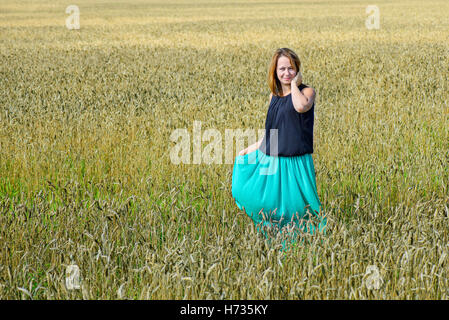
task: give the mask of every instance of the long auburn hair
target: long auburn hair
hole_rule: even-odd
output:
[[[268,84],[271,91],[274,95],[284,96],[282,86],[277,76],[277,72],[276,71],[278,59],[282,56],[289,58],[291,64],[297,73],[300,69],[301,63],[299,57],[295,52],[288,48],[278,48],[275,52],[272,58],[269,66],[268,75]]]

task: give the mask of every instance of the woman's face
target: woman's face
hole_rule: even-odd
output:
[[[291,64],[289,58],[288,58],[284,56],[280,56],[278,59],[277,64],[277,70],[276,70],[279,81],[284,85],[290,85],[291,82],[296,75],[296,72],[294,68]]]

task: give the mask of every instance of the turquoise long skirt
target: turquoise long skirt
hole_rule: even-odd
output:
[[[232,195],[239,209],[244,211],[253,221],[258,231],[262,231],[266,235],[267,228],[276,232],[288,230],[288,233],[292,233],[296,236],[304,232],[313,234],[317,231],[325,233],[326,219],[323,214],[317,192],[315,171],[311,154],[289,157],[269,156],[258,149],[243,156],[236,156],[234,164],[232,178]]]

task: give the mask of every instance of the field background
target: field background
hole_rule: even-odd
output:
[[[449,2],[445,1],[209,1],[2,1],[0,10],[0,299],[439,299],[449,298],[449,106]],[[170,135],[175,128],[187,128],[191,133],[194,120],[202,121],[202,129],[217,128],[224,138],[224,129],[263,129],[268,104],[267,67],[273,52],[280,47],[290,47],[300,56],[304,81],[317,91],[313,155],[320,199],[328,218],[328,234],[305,238],[304,243],[286,252],[256,233],[250,219],[237,209],[231,195],[232,164],[172,164],[169,157]],[[83,282],[79,290],[65,289],[66,266],[78,264]],[[67,30],[65,7],[74,4],[80,8],[80,30]],[[380,10],[380,30],[368,30],[365,25],[367,5],[377,5]],[[367,267],[375,264],[382,279],[380,289],[369,289]]]

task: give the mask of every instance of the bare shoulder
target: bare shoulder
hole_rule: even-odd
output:
[[[270,94],[269,101],[269,105],[271,102],[273,94],[271,92]]]

